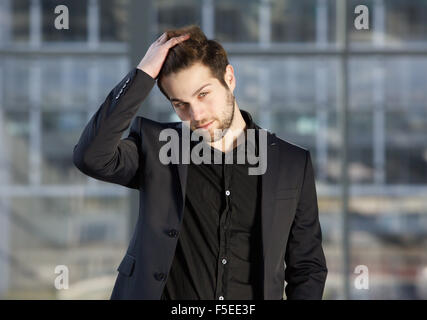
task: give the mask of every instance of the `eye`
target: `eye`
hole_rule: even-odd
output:
[[[200,94],[202,98],[203,97],[207,95],[209,93],[207,92],[202,92],[198,95],[200,96]]]
[[[176,103],[173,105],[176,107],[180,107],[184,105],[184,103],[180,102]]]

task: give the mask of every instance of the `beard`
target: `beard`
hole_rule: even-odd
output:
[[[235,102],[235,97],[229,89],[226,94],[226,107],[222,110],[219,120],[218,118],[214,119],[219,123],[218,127],[211,129],[209,129],[203,134],[207,140],[214,142],[220,140],[226,134],[232,123],[234,118]]]
[[[222,120],[220,121],[220,125],[219,129],[225,130],[229,129],[232,123],[234,118],[235,102],[235,97],[231,92],[229,89],[227,93],[226,107],[223,111],[222,116]]]

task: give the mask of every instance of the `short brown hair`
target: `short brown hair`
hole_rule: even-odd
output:
[[[158,75],[157,84],[161,92],[169,99],[160,82],[162,78],[168,75],[182,70],[191,66],[195,63],[201,63],[210,69],[212,76],[219,80],[222,85],[226,88],[228,88],[224,78],[226,67],[229,63],[226,52],[220,43],[215,40],[209,40],[198,25],[193,24],[177,29],[170,29],[165,31],[167,39],[189,33],[191,37],[169,49],[169,51]]]

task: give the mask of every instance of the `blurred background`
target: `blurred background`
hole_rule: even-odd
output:
[[[0,0],[0,299],[109,299],[117,273],[116,269],[125,253],[138,211],[137,191],[92,179],[79,172],[72,162],[72,151],[85,125],[111,90],[141,59],[152,42],[167,28],[175,28],[194,23],[199,25],[208,37],[219,40],[227,51],[237,79],[235,95],[241,108],[250,112],[258,124],[284,139],[309,149],[314,162],[324,249],[329,271],[323,299],[427,299],[427,1],[423,0],[241,0],[155,0]],[[170,104],[155,85],[138,114],[159,121],[179,121]],[[57,30],[54,26],[56,5],[66,5],[69,11],[70,30]],[[356,5],[366,5],[369,10],[369,30],[357,30],[354,25]],[[54,285],[56,265],[66,265],[69,270],[69,289],[57,290]],[[369,289],[356,289],[357,266],[367,266],[369,273]]]

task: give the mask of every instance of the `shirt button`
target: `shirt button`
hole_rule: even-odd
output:
[[[228,190],[227,189],[225,193],[227,197],[228,196],[230,195],[230,191]]]
[[[223,296],[219,296],[219,300],[224,300],[224,297]]]
[[[223,260],[222,258],[222,264],[226,264],[227,262],[228,261],[224,258]]]

